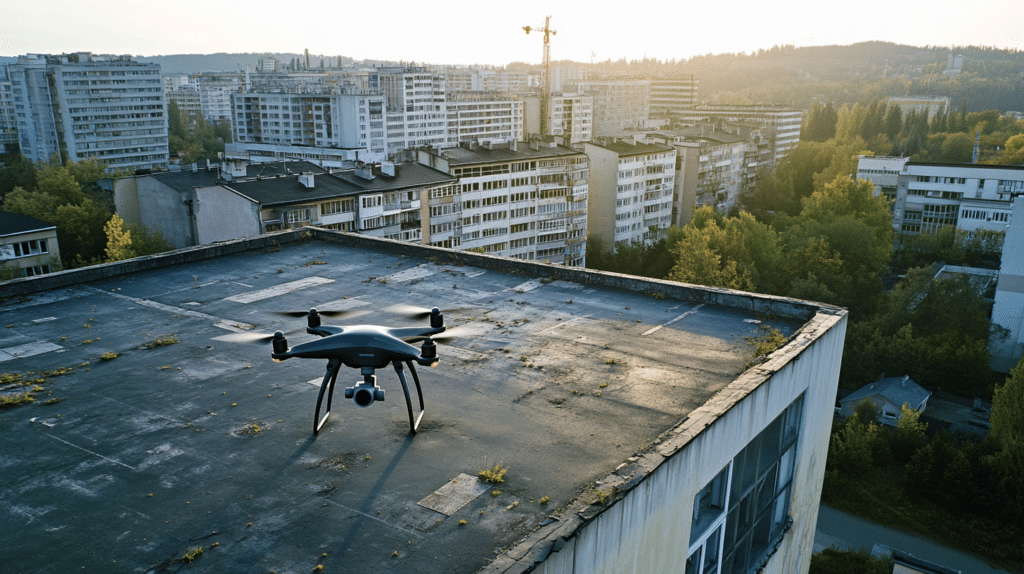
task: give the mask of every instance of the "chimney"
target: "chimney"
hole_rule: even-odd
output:
[[[355,175],[358,177],[368,181],[374,179],[372,165],[363,165],[356,168]]]
[[[314,180],[314,172],[303,172],[298,179],[299,183],[303,185],[307,189],[313,189],[315,185]]]
[[[509,143],[509,150],[515,152],[513,151],[517,151],[517,142],[515,138],[513,138]]]
[[[394,178],[396,174],[396,170],[394,162],[386,161],[381,161],[381,173]]]
[[[197,173],[198,169],[198,167],[197,163],[193,162],[191,165],[191,169],[193,173]]]

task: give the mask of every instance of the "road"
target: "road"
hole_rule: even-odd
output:
[[[870,551],[876,543],[900,550],[921,559],[952,570],[958,570],[964,574],[1010,574],[1009,571],[993,568],[976,556],[949,548],[923,537],[880,525],[856,516],[822,505],[819,510],[814,547],[815,553],[832,546],[845,550],[856,550],[865,549]]]

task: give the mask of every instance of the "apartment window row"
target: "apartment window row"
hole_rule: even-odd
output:
[[[14,257],[22,257],[49,253],[47,241],[43,239],[12,243],[13,249]]]

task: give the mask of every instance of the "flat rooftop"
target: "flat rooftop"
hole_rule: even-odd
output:
[[[571,515],[602,510],[597,489],[616,473],[643,478],[640,455],[740,374],[753,355],[751,340],[770,327],[792,336],[807,319],[777,312],[801,302],[669,284],[474,255],[380,240],[327,241],[319,230],[309,239],[275,243],[274,235],[214,248],[225,254],[168,266],[146,260],[127,276],[114,263],[82,276],[92,280],[14,296],[0,287],[0,373],[7,373],[3,396],[32,389],[10,379],[39,379],[34,403],[0,410],[0,528],[4,533],[0,561],[8,572],[164,572],[181,570],[186,552],[202,547],[189,568],[212,572],[310,572],[320,564],[325,571],[475,572],[514,548],[518,556],[530,550],[529,534]],[[419,325],[388,311],[398,303],[441,308],[462,337],[439,346],[440,366],[418,368],[427,407],[419,433],[411,435],[402,389],[392,368],[376,371],[387,400],[361,409],[337,390],[331,417],[317,437],[312,434],[314,408],[327,361],[295,359],[274,363],[269,344],[240,344],[223,339],[235,330],[288,331],[290,345],[316,339],[305,332],[305,318],[281,318],[274,311],[354,309],[366,315],[333,324]],[[476,474],[499,463],[509,467],[503,485],[479,483]],[[344,388],[361,380],[358,371],[343,367],[337,386]],[[742,304],[716,304],[720,296]]]

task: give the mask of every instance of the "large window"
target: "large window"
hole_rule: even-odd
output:
[[[689,551],[686,567],[686,574],[743,574],[754,571],[761,566],[767,555],[781,537],[787,524],[803,400],[801,396],[763,430],[711,481],[695,497]]]

